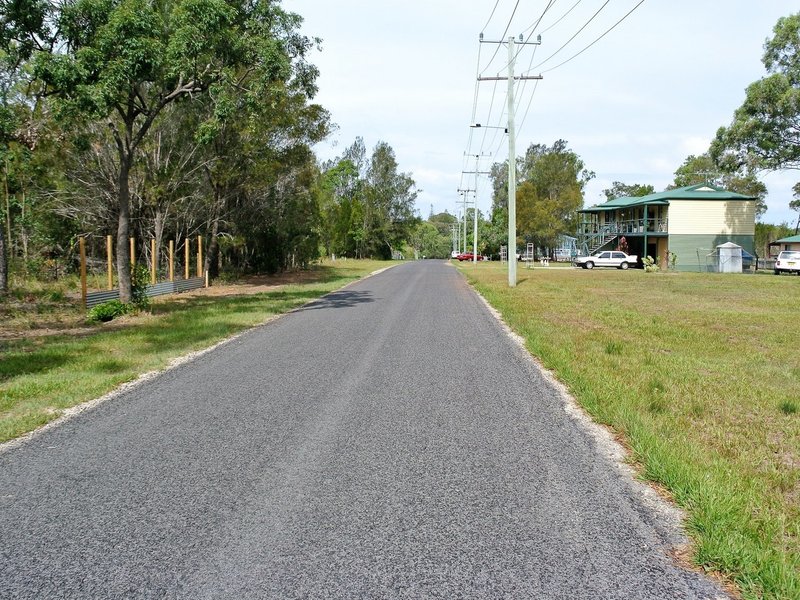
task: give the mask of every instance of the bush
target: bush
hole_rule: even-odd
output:
[[[660,269],[654,258],[648,255],[643,259],[644,269],[646,273],[654,272],[658,272]]]
[[[89,311],[89,320],[93,322],[107,322],[112,320],[116,317],[129,313],[129,306],[117,300],[111,300],[95,306]]]
[[[150,305],[150,299],[147,295],[147,290],[150,280],[150,271],[146,265],[138,263],[132,270],[131,277],[131,304],[138,310],[147,310]]]

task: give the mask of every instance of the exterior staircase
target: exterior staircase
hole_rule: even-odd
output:
[[[605,246],[609,244],[617,238],[618,234],[606,233],[602,233],[589,236],[585,239],[582,245],[584,250],[586,251],[586,255],[592,255]]]

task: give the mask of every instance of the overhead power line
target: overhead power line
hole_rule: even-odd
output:
[[[542,72],[550,72],[566,64],[579,56],[608,34],[608,33],[614,29],[621,23],[640,6],[644,3],[645,0],[640,0],[635,6],[618,21],[592,42],[577,53],[572,56],[568,59],[555,66],[548,69]]]
[[[557,50],[543,61],[530,70],[535,70],[542,66],[558,54],[580,34],[599,14],[605,7],[609,4],[610,0],[606,0],[604,3],[584,25]]]
[[[554,22],[542,31],[541,33],[545,33],[553,28],[572,12],[583,0],[577,0],[565,13]]]
[[[520,0],[517,0],[516,2],[510,18],[500,39],[505,39],[505,37],[508,32],[512,22],[520,3]],[[483,75],[492,63],[497,55],[500,47],[499,44],[496,48],[494,53],[484,69],[479,75]]]
[[[480,32],[484,32],[490,23],[492,19],[499,4],[499,0],[497,0],[486,23]]]

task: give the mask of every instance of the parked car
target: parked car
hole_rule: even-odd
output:
[[[586,269],[592,269],[595,267],[612,267],[622,269],[628,269],[631,265],[635,265],[638,259],[638,255],[628,255],[621,251],[602,251],[589,256],[579,256],[574,259],[575,266],[579,266]]]
[[[451,258],[456,259],[457,259],[460,253],[458,250],[453,250],[451,253]]]
[[[775,263],[774,272],[777,276],[782,272],[795,273],[800,275],[800,251],[781,251],[779,254]]]
[[[472,252],[467,252],[459,254],[456,258],[460,261],[472,261],[474,256]],[[484,257],[480,255],[477,255],[477,260],[480,261],[484,260]]]

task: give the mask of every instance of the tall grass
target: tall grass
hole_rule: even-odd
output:
[[[567,269],[537,269],[521,273],[518,287],[508,288],[506,273],[499,264],[461,267],[471,283],[496,307],[510,326],[525,339],[528,349],[563,381],[588,413],[624,436],[645,478],[663,485],[687,514],[686,528],[695,542],[695,562],[702,567],[719,571],[735,581],[746,598],[800,598],[800,416],[797,412],[800,386],[800,281],[793,278],[688,273],[646,274],[641,271],[587,271]]]
[[[223,297],[207,296],[176,296],[156,299],[150,313],[104,326],[87,327],[81,334],[23,337],[0,342],[0,443],[30,431],[58,417],[65,409],[102,395],[146,372],[162,369],[174,358],[202,349],[269,318],[292,309],[386,265],[376,261],[339,261],[316,269],[307,283],[283,286],[276,290],[258,294]]]

